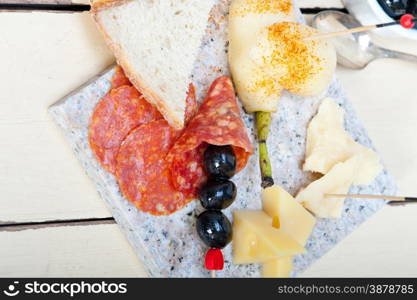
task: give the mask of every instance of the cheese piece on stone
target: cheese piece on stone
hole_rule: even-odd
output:
[[[344,128],[344,112],[331,98],[327,98],[322,101],[317,114],[309,124],[307,134],[306,159],[303,168],[306,171],[316,172],[327,175],[312,183],[299,193],[296,198],[302,205],[312,212],[318,217],[325,218],[337,218],[341,217],[344,202],[344,198],[335,198],[325,197],[326,194],[347,194],[351,185],[369,185],[382,170],[382,166],[378,154],[372,150],[354,141],[353,139]]]
[[[263,265],[262,272],[262,276],[265,278],[286,278],[290,276],[293,266],[293,257],[291,256],[287,256],[289,257],[284,257],[272,260],[264,263]]]
[[[298,202],[287,192],[280,186],[275,185],[263,190],[262,194],[263,204],[263,208],[266,214],[267,214],[273,219],[273,226],[281,229],[286,232],[300,244],[304,246],[310,235],[317,220]]]
[[[286,233],[282,230],[272,227],[272,219],[268,215],[261,211],[256,211],[242,210],[234,212],[234,219],[233,230],[234,234],[233,241],[233,260],[234,264],[238,264],[259,263],[280,257],[291,256],[296,254],[305,253],[305,249]]]
[[[353,182],[353,185],[367,185],[371,184],[374,179],[382,172],[383,168],[378,154],[372,150],[365,147],[365,148],[359,155],[360,163],[359,168]]]
[[[233,227],[233,264],[240,264],[261,263],[265,261],[271,260],[277,256],[273,248],[269,245],[265,243],[262,239],[258,239],[257,235],[249,223],[241,222],[235,219]]]
[[[317,217],[324,218],[340,218],[343,210],[344,198],[337,198],[327,197],[326,194],[347,194],[351,185],[352,185],[365,158],[363,155],[358,155],[345,162],[338,163],[325,175],[321,178],[313,182],[304,189],[299,192],[296,199],[299,202]]]
[[[306,159],[303,167],[304,171],[317,172],[323,174],[327,174],[337,163],[344,162],[358,154],[365,153],[368,159],[367,163],[362,166],[361,171],[363,175],[354,182],[357,184],[369,184],[382,169],[378,156],[375,152],[356,142],[353,139],[344,128],[344,112],[330,97],[322,100],[317,115],[313,118],[308,127],[307,134],[306,155]]]
[[[299,203],[287,192],[280,186],[275,185],[262,191],[263,205],[263,209],[273,220],[273,226],[281,229],[285,231],[299,243],[304,246],[310,236],[316,222],[315,218]],[[285,257],[268,261],[263,264],[263,277],[273,277],[280,278],[287,277],[290,275],[292,268],[292,257]]]

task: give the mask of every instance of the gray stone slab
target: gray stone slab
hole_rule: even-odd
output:
[[[206,248],[200,241],[195,231],[196,216],[203,210],[196,201],[170,216],[156,217],[139,211],[122,196],[115,178],[99,166],[88,144],[88,124],[94,108],[101,97],[107,93],[110,87],[110,80],[114,71],[110,68],[76,91],[58,102],[49,108],[50,113],[65,135],[70,145],[86,172],[94,183],[100,195],[107,203],[113,215],[144,265],[150,276],[157,277],[208,277],[209,273],[204,268],[203,261]],[[300,168],[304,159],[306,131],[308,123],[317,111],[319,100],[326,96],[332,97],[346,112],[345,126],[357,142],[372,148],[371,141],[353,109],[337,79],[335,78],[328,91],[319,98],[305,98],[286,93],[282,98],[279,110],[274,116],[268,145],[272,162],[275,182],[281,185],[293,194],[312,180],[310,174],[303,172]],[[309,253],[295,257],[293,276],[297,276],[384,205],[384,201],[373,200],[347,199],[342,219],[332,220],[320,218],[306,246]],[[227,46],[226,25],[229,0],[215,0],[219,2],[213,10],[213,17],[209,24],[208,33],[204,40],[199,59],[194,69],[194,80],[200,102],[213,79],[228,73],[226,50]],[[231,210],[244,209],[261,209],[260,191],[261,193],[257,151],[251,158],[246,168],[233,179],[239,188],[236,202],[224,212],[231,218]],[[231,260],[231,244],[224,251],[226,263],[224,271],[217,272],[217,277],[257,277],[261,275],[258,265],[232,265]],[[371,185],[364,187],[352,187],[351,193],[396,194],[395,180],[384,170]],[[242,109],[242,116],[255,145],[253,115],[245,114]]]

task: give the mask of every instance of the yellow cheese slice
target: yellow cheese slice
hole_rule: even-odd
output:
[[[272,219],[262,211],[255,211],[243,210],[234,212],[234,219],[233,230],[234,234],[233,241],[233,262],[236,264],[258,263],[267,261],[275,258],[289,256],[302,253],[305,253],[305,249],[286,233],[282,230],[272,227]]]
[[[275,185],[263,190],[262,194],[264,211],[273,219],[273,226],[283,230],[301,245],[305,245],[313,229],[316,222],[316,219],[298,202],[287,192],[280,186]]]
[[[264,263],[262,267],[262,276],[265,278],[286,278],[290,276],[293,266],[293,258],[294,257],[290,256],[288,257],[284,257],[272,260],[269,261]]]
[[[274,251],[274,249],[260,239],[258,239],[257,235],[253,229],[248,223],[234,220],[233,229],[233,264],[240,264],[261,263],[272,259],[278,257]]]

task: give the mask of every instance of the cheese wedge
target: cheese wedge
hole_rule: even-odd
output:
[[[343,210],[344,200],[343,198],[336,198],[326,197],[326,194],[347,194],[355,178],[362,161],[361,156],[355,156],[347,161],[337,164],[323,177],[313,182],[304,189],[299,192],[296,199],[299,202],[317,217],[322,218],[340,218]]]
[[[234,220],[233,229],[234,233],[233,248],[233,263],[238,264],[259,263],[280,257],[291,256],[296,254],[305,253],[305,249],[285,232],[279,229],[272,227],[272,219],[268,215],[261,211],[256,211],[243,210],[234,212]]]
[[[263,209],[273,220],[273,226],[277,227],[285,231],[299,243],[304,246],[306,243],[316,223],[316,219],[299,203],[287,192],[282,187],[275,185],[262,191],[263,205]],[[284,257],[271,260],[263,264],[263,277],[285,278],[289,276],[292,270],[292,263],[293,257]]]
[[[313,118],[308,127],[307,134],[306,155],[306,159],[303,167],[304,171],[317,172],[323,174],[327,174],[337,163],[344,162],[356,155],[366,153],[367,158],[361,168],[361,172],[358,173],[358,178],[355,180],[356,184],[368,184],[381,172],[382,168],[377,153],[354,141],[354,140],[345,129],[344,124],[344,111],[330,98],[322,99],[317,115]]]
[[[292,271],[293,267],[293,258],[294,257],[290,256],[288,257],[284,257],[272,260],[264,263],[262,269],[262,276],[265,278],[285,278],[289,277]]]
[[[273,248],[261,239],[259,239],[252,226],[245,222],[235,221],[233,227],[233,264],[239,264],[262,263],[272,259],[278,257]]]
[[[383,168],[378,154],[372,150],[365,148],[359,155],[360,165],[353,182],[353,185],[367,185],[371,184],[378,175],[382,172]]]
[[[277,227],[287,233],[301,245],[305,245],[313,229],[316,222],[316,219],[298,202],[287,192],[280,186],[275,185],[263,190],[262,194],[264,211],[273,219],[273,226]]]
[[[351,185],[369,185],[382,170],[382,166],[378,154],[372,150],[356,142],[345,129],[344,124],[344,112],[331,98],[327,98],[322,101],[317,114],[309,124],[307,134],[306,159],[303,168],[306,171],[310,171],[325,174],[322,178],[312,183],[299,193],[296,198],[304,206],[318,217],[325,218],[337,218],[341,217],[344,202],[344,198],[331,198],[324,196],[327,194],[347,194]]]

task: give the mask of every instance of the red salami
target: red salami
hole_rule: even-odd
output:
[[[192,83],[189,86],[189,89],[187,93],[186,104],[185,117],[185,121],[186,123],[192,119],[194,117],[198,110],[198,104],[196,100],[195,89]]]
[[[150,104],[142,96],[134,87],[124,85],[112,90],[100,100],[96,107],[91,120],[89,130],[89,139],[90,145],[94,153],[98,160],[109,172],[114,173],[115,169],[116,156],[118,152],[121,143],[131,130],[142,124],[162,118],[161,114]]]
[[[143,96],[132,86],[121,68],[117,68],[112,81],[113,88],[96,106],[89,128],[89,139],[91,147],[97,158],[107,170],[115,175],[123,195],[142,211],[157,215],[168,215],[180,209],[196,197],[198,188],[205,179],[202,160],[207,144],[224,145],[232,145],[237,157],[239,170],[243,168],[253,150],[240,115],[231,81],[228,77],[221,77],[214,82],[207,97],[197,114],[197,106],[194,87],[190,85],[186,101],[187,105],[185,115],[187,122],[191,120],[184,131],[177,131],[170,127],[155,108],[144,100]]]
[[[181,133],[171,128],[165,120],[157,120],[146,124],[142,125],[131,132],[123,142],[118,154],[117,159],[116,175],[121,191],[126,198],[135,204],[140,210],[156,215],[165,215],[173,213],[187,204],[192,198],[175,189],[171,182],[168,162],[164,159]],[[197,105],[194,88],[191,84],[186,101],[187,105],[186,110],[186,120],[190,119],[195,113],[197,109]]]
[[[169,126],[165,120],[157,120],[141,126],[134,130],[125,140],[120,148],[117,160],[116,176],[118,180],[120,188],[125,197],[135,204],[140,210],[156,215],[163,215],[170,214],[182,207],[191,200],[186,198],[184,194],[174,189],[171,183],[168,165],[164,159],[180,133]]]
[[[118,66],[115,68],[115,72],[112,78],[112,88],[117,88],[122,86],[127,85],[131,86],[132,85],[128,78],[126,76],[123,70],[120,66]]]
[[[240,111],[236,101],[234,88],[229,77],[219,77],[212,85],[204,102],[196,115],[189,124],[181,137],[175,144],[168,154],[167,159],[170,165],[170,170],[173,184],[176,189],[183,192],[190,197],[196,197],[199,187],[205,180],[203,169],[203,154],[207,144],[220,145],[232,145],[238,161],[238,170],[240,170],[245,166],[250,155],[253,151],[253,147],[247,134],[245,126],[240,117]]]

